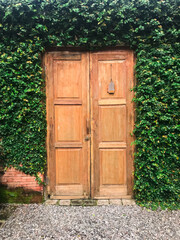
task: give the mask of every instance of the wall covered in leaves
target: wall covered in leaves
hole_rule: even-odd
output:
[[[37,176],[39,172],[43,173],[46,165],[46,149],[45,145],[46,131],[45,90],[45,81],[42,76],[42,54],[51,47],[70,46],[79,46],[88,49],[99,49],[106,46],[126,45],[133,49],[136,55],[136,73],[137,85],[135,89],[136,117],[135,135],[136,139],[135,170],[134,174],[135,178],[134,190],[137,201],[146,202],[152,202],[176,205],[180,188],[178,180],[179,175],[178,140],[178,89],[179,85],[178,68],[180,69],[179,54],[180,48],[178,40],[180,30],[178,20],[179,10],[178,1],[173,0],[55,0],[0,0],[0,140],[1,159],[7,167],[12,166],[28,174]]]

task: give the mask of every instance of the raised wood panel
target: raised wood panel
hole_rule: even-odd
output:
[[[104,148],[102,149],[109,148],[109,149],[112,148],[116,148],[114,149],[121,148],[126,148],[127,146],[128,145],[124,142],[100,142],[99,145],[99,147],[100,149]]]
[[[126,99],[102,99],[98,101],[99,105],[102,105],[100,106],[105,105],[125,105],[126,103]]]
[[[116,149],[110,150],[100,150],[100,185],[119,185],[126,184],[126,150]]]
[[[71,100],[67,99],[69,100],[63,99],[64,100],[59,99],[55,99],[57,100],[54,100],[54,105],[82,105],[82,100],[79,100],[73,99],[74,100],[70,99]]]
[[[111,142],[109,141],[118,142],[125,142],[126,140],[126,108],[123,104],[123,106],[104,106],[99,108],[99,117],[100,115],[99,122],[99,127],[100,141],[105,142]]]
[[[108,61],[113,62],[111,61],[121,62],[121,61],[126,59],[127,57],[127,51],[120,50],[118,51],[107,51],[103,53],[104,52],[98,52],[94,53],[95,56],[95,53],[99,61]]]
[[[82,107],[80,106],[73,106],[69,105],[65,106],[57,106],[56,104],[55,109],[55,138],[56,142],[65,141],[72,142],[76,141],[80,142],[82,138]]]
[[[58,142],[54,144],[55,146],[55,148],[82,148],[83,147],[83,143],[79,142]]]
[[[115,198],[119,199],[117,198],[126,198],[127,194],[127,185],[102,185],[101,187],[100,185],[99,191],[99,195],[102,197],[98,199],[106,198],[104,199],[108,198],[107,199]]]
[[[80,198],[84,197],[83,194],[83,186],[81,185],[64,185],[60,186],[56,186],[56,195],[58,195],[58,198],[52,198],[55,199],[63,199],[63,196],[66,196],[66,199]]]
[[[124,60],[117,60],[107,61],[103,60],[105,61],[98,61],[98,81],[100,86],[99,89],[99,95],[100,99],[104,99],[109,98],[113,99],[116,98],[125,98],[125,94],[126,74]],[[109,94],[108,91],[108,86],[111,80],[111,78],[115,86],[115,90],[114,94]]]
[[[81,180],[81,174],[82,168],[81,170],[82,162],[82,151],[79,149],[57,149],[56,152],[56,185],[69,184],[80,184]]]
[[[66,52],[68,53],[61,54],[60,53],[58,57],[54,57],[54,60],[81,60],[81,54],[75,53],[70,53]]]
[[[82,66],[81,61],[68,60],[68,61],[59,60],[55,60],[54,63],[54,87],[55,99],[60,98],[81,98],[82,86],[82,77],[83,79],[82,72]]]
[[[102,190],[101,193],[101,197],[97,196],[93,198],[96,199],[132,199],[132,195],[127,195],[127,189],[124,190],[125,194],[124,192],[124,196],[122,190],[121,191],[119,194],[118,196],[118,194],[114,195],[111,194],[112,190],[111,188],[111,191],[108,196],[107,192],[106,195],[102,195]],[[115,187],[114,192],[116,192],[117,188],[116,189]]]

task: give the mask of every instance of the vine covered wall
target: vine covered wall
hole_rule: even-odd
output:
[[[45,81],[42,75],[42,54],[51,47],[72,46],[84,47],[88,50],[97,49],[107,46],[118,46],[123,44],[133,49],[136,55],[136,74],[137,84],[135,88],[136,118],[136,124],[134,132],[136,139],[135,170],[134,175],[135,179],[134,190],[137,201],[142,202],[155,203],[165,206],[177,207],[180,186],[178,181],[179,177],[178,137],[179,131],[178,123],[179,115],[178,103],[179,97],[179,72],[180,66],[179,55],[180,47],[178,39],[180,31],[178,18],[179,14],[179,1],[172,0],[49,0],[0,0],[0,140],[1,159],[6,167],[13,167],[25,173],[38,177],[38,173],[44,173],[46,162],[46,148],[45,144],[46,136]]]

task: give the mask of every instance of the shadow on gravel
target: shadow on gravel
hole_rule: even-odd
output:
[[[0,227],[4,224],[7,219],[11,216],[18,206],[16,205],[10,204],[12,205],[8,204],[0,204]]]

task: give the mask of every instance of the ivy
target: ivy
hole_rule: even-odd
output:
[[[63,46],[77,46],[86,48],[87,50],[98,49],[102,47],[125,45],[133,49],[136,55],[136,74],[137,84],[135,88],[136,122],[134,133],[136,137],[135,170],[134,174],[135,178],[134,190],[136,201],[142,204],[168,206],[174,208],[178,206],[179,187],[179,160],[178,151],[179,145],[178,141],[179,131],[179,111],[178,107],[179,95],[179,71],[180,67],[179,54],[180,48],[179,41],[179,8],[178,1],[174,0],[68,0],[0,0],[0,140],[1,159],[6,167],[13,167],[26,173],[38,177],[38,173],[44,173],[46,162],[46,149],[45,145],[46,133],[45,88],[45,82],[42,76],[42,55],[48,48]]]

